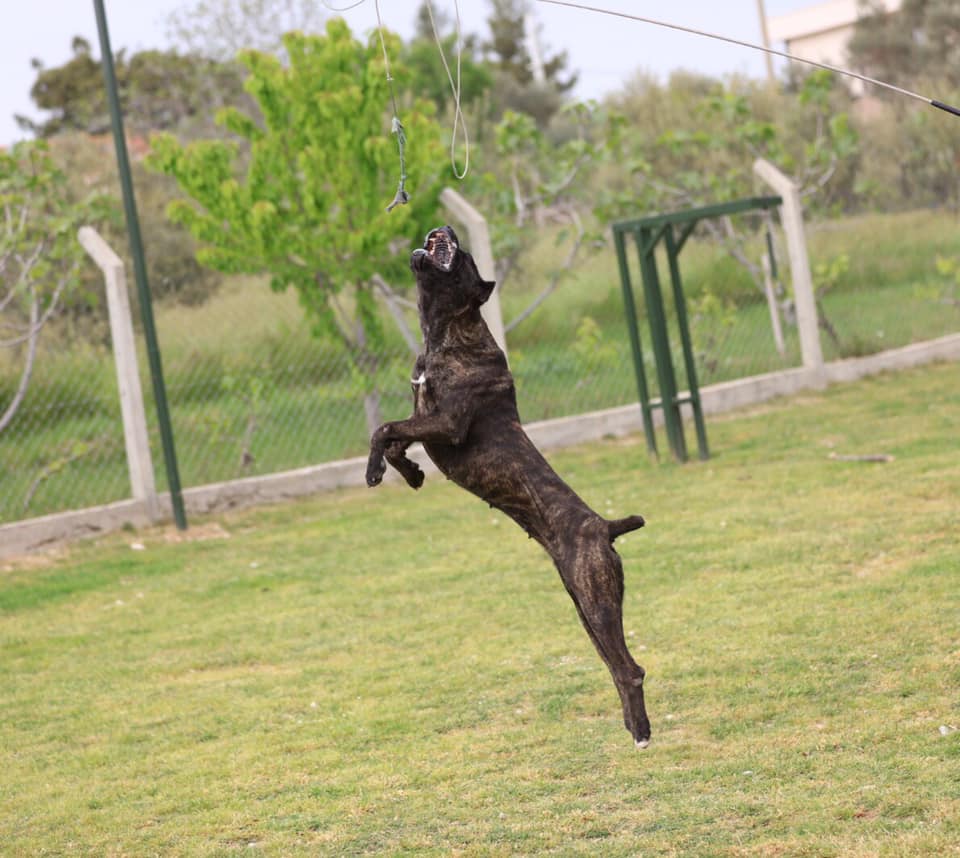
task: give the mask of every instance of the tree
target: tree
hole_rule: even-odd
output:
[[[861,13],[848,46],[849,58],[854,66],[868,75],[902,86],[916,86],[920,79],[935,79],[952,89],[960,87],[960,6],[953,0],[904,0],[897,12],[888,13],[879,0],[861,0]]]
[[[128,59],[123,51],[118,52],[115,62],[119,94],[127,129],[134,133],[163,129],[177,130],[181,135],[209,131],[209,117],[227,103],[235,103],[242,94],[242,73],[238,65],[210,60],[198,55],[182,55],[175,51],[150,50],[136,53]],[[32,61],[38,75],[31,89],[31,97],[37,107],[50,113],[50,117],[39,123],[18,115],[20,126],[40,137],[49,137],[69,131],[81,131],[92,134],[106,133],[111,128],[100,60],[92,57],[90,43],[77,36],[72,43],[73,56],[64,65],[47,69],[39,60]]]
[[[9,425],[26,396],[36,358],[39,339],[44,329],[56,315],[69,291],[76,287],[85,258],[75,233],[81,224],[97,222],[104,214],[102,200],[94,197],[73,204],[65,190],[66,176],[55,166],[45,142],[25,142],[17,144],[8,152],[0,151],[0,217],[4,226],[0,231],[0,348],[14,352],[22,362],[20,380],[9,402],[0,404],[0,433]]]
[[[541,126],[545,126],[563,103],[565,95],[575,86],[578,77],[575,73],[562,78],[569,61],[565,51],[548,57],[546,51],[541,59],[543,78],[539,81],[534,74],[533,61],[527,46],[528,27],[532,20],[527,0],[490,0],[493,12],[488,20],[490,39],[483,47],[495,72],[496,80],[495,90],[503,107],[533,116]]]
[[[615,160],[629,171],[629,180],[609,187],[599,209],[605,220],[633,217],[635,213],[687,209],[749,196],[754,186],[752,163],[758,158],[769,159],[794,178],[809,207],[825,210],[842,199],[835,188],[851,188],[859,138],[835,99],[845,98],[831,73],[818,70],[805,78],[799,93],[780,96],[754,83],[732,81],[726,84],[683,74],[672,80],[666,92],[655,81],[636,82],[648,91],[642,98],[637,89],[614,103],[624,111],[623,127],[648,128],[647,117],[661,106],[676,112],[672,121],[652,124],[654,135],[620,133],[610,138]],[[760,293],[763,289],[761,268],[744,251],[745,239],[728,218],[720,222],[705,220],[702,228],[748,270]]]
[[[864,15],[858,20],[849,48],[851,62],[868,75],[911,89],[932,94],[949,103],[956,103],[960,95],[960,8],[954,0],[904,0],[898,12],[887,13],[876,3],[863,4]],[[874,94],[887,100],[887,109],[871,121],[869,134],[865,135],[867,177],[875,199],[896,206],[950,205],[956,211],[960,206],[960,185],[957,180],[957,166],[960,150],[954,122],[943,119],[913,101],[877,89]]]
[[[279,55],[284,51],[282,38],[285,33],[298,30],[308,34],[322,31],[326,17],[322,5],[314,0],[193,0],[171,14],[168,19],[168,32],[175,43],[181,45],[189,53],[213,58],[224,62],[234,60],[241,50],[248,49]]]
[[[529,115],[507,111],[495,128],[494,156],[487,171],[469,177],[470,194],[491,217],[497,267],[496,278],[501,288],[518,265],[521,257],[537,240],[546,224],[557,225],[557,244],[564,255],[551,272],[538,295],[512,319],[506,320],[505,329],[509,332],[525,321],[561,286],[584,256],[602,246],[603,239],[593,227],[592,209],[596,199],[595,186],[599,172],[607,162],[608,147],[604,139],[606,115],[594,105],[574,104],[563,109],[565,120],[576,129],[571,138],[561,143],[550,138]]]
[[[493,75],[480,59],[478,39],[475,35],[453,32],[449,18],[435,9],[432,23],[427,2],[422,2],[417,13],[414,36],[404,48],[403,60],[414,81],[418,94],[433,101],[440,115],[447,115],[453,108],[454,97],[440,51],[444,52],[451,73],[456,84],[457,64],[459,59],[460,102],[463,109],[469,108],[493,86]]]
[[[331,19],[323,37],[289,33],[283,38],[290,64],[259,51],[242,52],[240,59],[250,73],[245,85],[262,114],[259,119],[233,107],[222,112],[218,120],[245,144],[243,158],[237,143],[206,139],[183,147],[170,133],[154,136],[148,165],[174,177],[189,199],[172,203],[168,216],[188,228],[199,243],[198,260],[222,272],[268,273],[274,290],[294,287],[317,333],[338,336],[365,383],[365,407],[371,429],[380,423],[376,377],[384,330],[376,300],[376,283],[407,277],[408,249],[435,223],[444,157],[440,131],[428,103],[415,103],[404,113],[406,170],[412,196],[409,204],[387,211],[399,170],[396,136],[391,136],[388,108],[391,101],[380,45],[375,34],[365,46],[354,40],[342,19]],[[388,53],[397,55],[398,39],[386,33]],[[391,68],[397,84],[406,79],[401,67]]]
[[[218,290],[223,278],[220,273],[200,265],[195,258],[195,242],[182,229],[165,218],[164,209],[177,195],[177,185],[171,178],[145,169],[142,159],[148,141],[136,135],[129,143],[132,177],[136,192],[151,293],[155,300],[188,305],[202,304]],[[63,132],[49,140],[51,157],[68,178],[63,192],[77,202],[93,191],[109,200],[117,213],[123,212],[113,139],[110,134],[94,136],[78,132]],[[98,324],[103,318],[96,308],[102,291],[102,278],[98,270],[89,266],[82,274],[82,286],[68,297],[63,310],[75,324],[73,330],[93,339],[106,335],[105,328]],[[121,216],[103,224],[100,231],[109,244],[127,261],[128,271],[132,271],[132,260],[128,259],[128,236]]]

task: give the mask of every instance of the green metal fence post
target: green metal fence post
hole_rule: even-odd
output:
[[[669,443],[676,459],[683,462],[688,458],[677,397],[676,378],[670,350],[666,316],[655,256],[655,243],[651,227],[642,227],[635,235],[640,261],[653,345],[656,360],[662,412]]]
[[[701,404],[699,387],[686,307],[678,261],[679,250],[675,242],[673,226],[668,224],[665,235],[665,246],[668,258],[675,308],[681,340],[689,390],[690,402],[693,412],[695,427],[698,443],[699,459],[704,460],[709,458],[705,425]]]
[[[174,518],[178,529],[185,530],[187,526],[174,441],[153,314],[138,217],[118,95],[116,78],[103,0],[93,0],[98,30],[107,97],[109,107],[131,251],[134,267],[155,401]]]
[[[615,229],[614,235],[616,251],[626,312],[626,318],[633,359],[642,417],[648,452],[658,457],[649,393],[644,366],[637,313],[631,281],[623,233]]]

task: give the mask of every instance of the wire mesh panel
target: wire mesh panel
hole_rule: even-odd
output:
[[[182,483],[186,487],[304,467],[363,453],[368,443],[367,410],[383,420],[406,416],[410,406],[409,379],[414,356],[400,338],[389,335],[361,372],[341,342],[332,337],[314,336],[293,293],[275,294],[262,281],[243,279],[226,285],[214,299],[199,307],[160,308],[158,326]]]
[[[130,495],[116,378],[111,354],[106,347],[77,342],[70,347],[54,344],[64,333],[45,330],[45,342],[41,345],[24,399],[0,437],[0,523],[120,500]],[[22,354],[5,354],[0,365],[0,402],[5,406],[12,401]]]
[[[384,310],[385,338],[363,373],[336,338],[315,335],[293,293],[275,294],[258,278],[233,278],[201,304],[157,303],[155,310],[183,486],[189,487],[314,465],[367,452],[370,420],[400,419],[411,414],[410,376],[414,355]],[[13,420],[0,435],[0,523],[129,498],[130,494],[114,363],[100,306],[81,337],[65,319],[45,332],[27,393]],[[960,244],[950,221],[923,213],[862,223],[848,221],[809,225],[809,245],[821,319],[821,336],[827,360],[902,345],[960,331]],[[529,422],[637,402],[637,388],[614,253],[607,248],[524,323],[508,333],[509,361],[516,380],[521,417]],[[776,296],[783,332],[782,352],[772,332],[770,303],[734,260],[713,244],[693,238],[683,256],[683,285],[698,380],[702,386],[800,365],[799,343],[786,292]],[[0,406],[11,402],[19,383],[22,355],[9,351],[0,355]],[[166,487],[145,356],[140,362],[158,489]],[[641,354],[652,397],[660,395],[643,301],[638,301]],[[504,290],[504,313],[508,321],[539,287],[535,281]],[[930,237],[927,243],[907,251],[883,230],[903,229],[903,217],[919,219],[910,234]],[[676,332],[676,308],[669,288],[663,292],[668,328]],[[680,338],[673,333],[670,344],[674,366],[683,367]],[[874,233],[873,244],[861,254],[855,245]],[[416,332],[415,315],[407,309],[408,326]],[[666,273],[668,262],[660,250],[659,269]],[[749,250],[759,259],[762,241]]]
[[[811,265],[818,306],[822,345],[826,361],[860,356],[960,332],[960,236],[956,216],[937,209],[897,214],[876,214],[812,224],[809,231]]]

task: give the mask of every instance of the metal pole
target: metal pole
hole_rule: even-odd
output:
[[[106,92],[110,113],[130,246],[132,256],[149,363],[174,518],[177,528],[184,531],[187,527],[173,435],[152,308],[136,205],[117,89],[116,77],[103,0],[94,0]]]
[[[614,235],[617,258],[620,273],[628,332],[630,342],[648,452],[654,456],[658,456],[648,387],[644,368],[637,313],[630,277],[623,232],[615,230]]]
[[[758,13],[761,28],[762,42],[766,64],[766,68],[768,83],[772,87],[775,83],[775,78],[773,66],[772,56],[770,52],[770,39],[764,0],[757,0]]]
[[[635,235],[636,245],[639,253],[642,276],[660,391],[661,406],[668,439],[675,458],[680,462],[686,462],[688,458],[677,394],[676,377],[670,350],[666,315],[655,255],[656,244],[663,233],[654,234],[652,228],[641,228]]]
[[[679,252],[675,240],[673,224],[667,226],[665,234],[665,246],[667,254],[678,326],[680,334],[691,403],[695,424],[700,460],[709,459],[709,452],[704,419],[701,404],[699,386],[686,308],[678,260]]]

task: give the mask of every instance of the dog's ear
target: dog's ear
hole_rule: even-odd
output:
[[[478,307],[485,303],[490,297],[496,285],[494,281],[486,281],[481,278],[474,282],[472,289],[472,297],[475,304]]]

